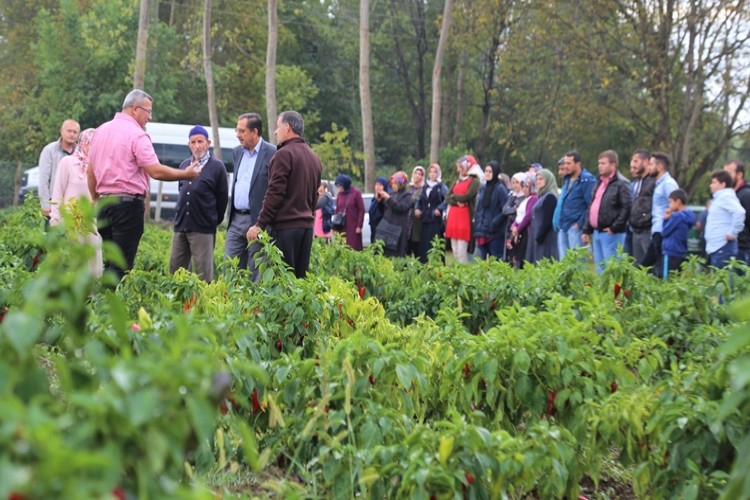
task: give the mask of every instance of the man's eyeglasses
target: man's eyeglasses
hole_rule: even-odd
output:
[[[148,109],[138,105],[134,106],[144,111],[150,116],[152,116],[153,115],[152,110]]]

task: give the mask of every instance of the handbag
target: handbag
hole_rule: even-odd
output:
[[[344,229],[346,224],[346,210],[342,213],[334,213],[331,217],[331,226],[333,230],[340,231]]]
[[[375,239],[383,241],[384,244],[384,248],[393,251],[398,251],[402,230],[402,226],[396,225],[389,222],[385,219],[382,219],[376,228]]]

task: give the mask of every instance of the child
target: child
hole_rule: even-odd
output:
[[[691,210],[685,210],[687,202],[687,193],[680,188],[671,192],[668,200],[669,204],[664,216],[664,223],[662,231],[662,252],[664,260],[663,269],[663,278],[666,279],[669,271],[679,270],[687,255],[687,249],[688,235],[691,228],[695,223],[695,218]]]

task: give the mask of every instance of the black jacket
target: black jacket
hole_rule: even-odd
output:
[[[652,205],[653,197],[656,181],[655,177],[649,175],[642,179],[640,189],[633,202],[629,222],[633,232],[640,233],[651,230],[652,222]]]
[[[596,228],[599,232],[609,229],[615,233],[621,233],[626,231],[632,205],[632,193],[630,184],[628,180],[617,171],[615,176],[607,186],[602,196],[598,216],[598,227],[594,228],[590,222],[590,204],[583,230],[584,234],[592,234]],[[592,199],[592,204],[601,183],[603,181],[599,178],[594,189]]]
[[[745,224],[743,229],[738,236],[738,247],[745,250],[750,249],[750,187],[745,180],[742,187],[736,191],[736,193],[741,205],[745,210],[746,213],[745,218]]]
[[[228,182],[225,164],[211,155],[209,160],[202,169],[198,177],[192,180],[184,180],[179,182],[179,194],[174,221],[174,232],[193,232],[207,234],[215,234],[217,226],[223,221],[228,201]],[[184,170],[192,163],[192,157],[182,162],[179,169]]]
[[[493,191],[489,207],[485,208],[483,201],[486,191],[486,185],[481,187],[478,195],[474,218],[474,237],[503,237],[502,231],[504,227],[504,222],[507,217],[503,213],[503,208],[508,199],[508,191],[504,184],[498,180],[498,184]]]

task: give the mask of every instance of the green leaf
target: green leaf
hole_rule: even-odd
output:
[[[531,361],[529,356],[525,350],[520,350],[515,353],[513,360],[514,367],[524,374],[528,373],[530,367]]]
[[[156,417],[155,411],[159,403],[157,391],[152,388],[140,390],[128,398],[128,416],[131,422],[135,427],[143,424],[151,419]]]
[[[408,389],[411,387],[412,381],[412,372],[414,371],[413,367],[404,365],[398,364],[396,368],[396,373],[399,380],[403,388]]]
[[[249,427],[244,421],[237,419],[234,423],[241,438],[241,444],[244,455],[247,462],[253,471],[257,472],[260,470],[258,456],[259,458],[257,442],[254,434]]]
[[[37,342],[41,334],[44,325],[41,318],[22,312],[12,312],[5,317],[2,326],[2,332],[8,339],[10,343],[16,351],[21,359],[25,359],[30,354],[30,350]]]

